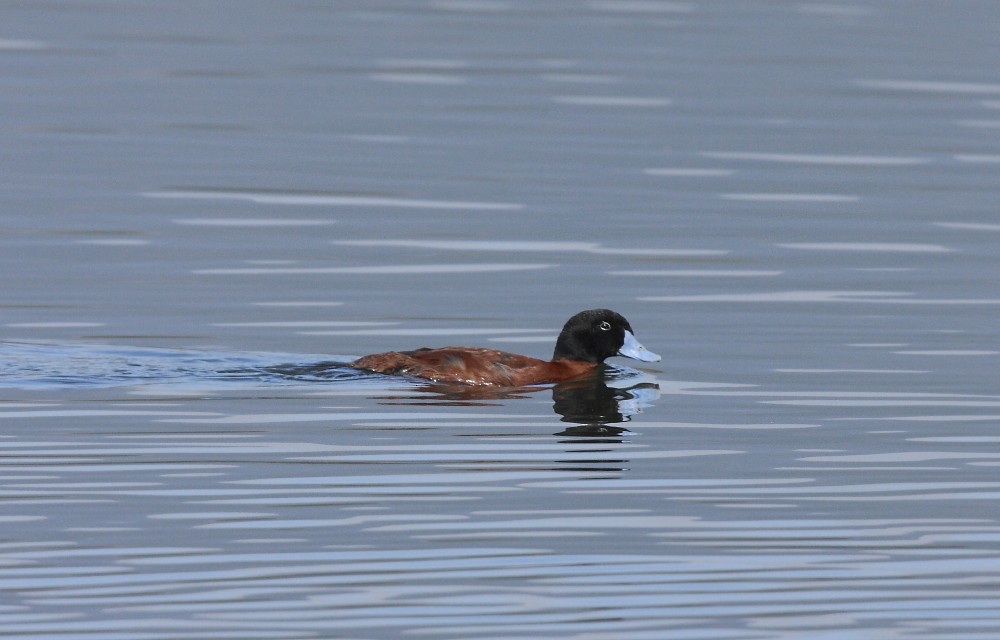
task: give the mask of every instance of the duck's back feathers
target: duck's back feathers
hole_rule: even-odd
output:
[[[492,349],[468,347],[446,347],[433,349],[424,348],[411,351],[382,353],[365,356],[353,362],[351,366],[390,375],[405,375],[423,378],[445,383],[481,385],[520,386],[560,381],[576,377],[594,369],[596,365],[592,363],[572,361],[558,361],[550,362],[530,357]]]

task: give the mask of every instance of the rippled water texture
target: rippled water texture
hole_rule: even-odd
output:
[[[1000,387],[1000,213],[1000,4],[993,2],[743,2],[458,0],[146,3],[10,2],[0,11],[0,636],[46,639],[322,638],[571,639],[996,638],[1000,627]],[[393,349],[468,343],[546,357],[565,318],[593,306],[619,310],[662,363],[613,360],[598,379],[518,389],[470,389],[358,372],[345,366],[354,356]]]

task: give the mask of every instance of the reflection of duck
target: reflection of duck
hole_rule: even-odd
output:
[[[578,378],[594,370],[608,357],[619,355],[647,362],[660,360],[659,356],[647,350],[637,341],[627,320],[616,312],[605,309],[593,309],[576,314],[566,322],[557,340],[552,360],[547,361],[485,348],[454,347],[374,354],[363,357],[350,363],[351,367],[392,375],[404,375],[430,379],[438,382],[468,385],[487,385],[511,387],[558,382]]]
[[[620,435],[628,430],[615,424],[626,422],[659,397],[659,386],[655,379],[635,372],[613,370],[611,379],[605,379],[605,367],[600,367],[586,376],[552,385],[553,411],[561,416],[561,421],[575,424],[556,434],[580,437],[603,438]],[[516,387],[474,386],[459,384],[429,383],[414,388],[416,395],[375,396],[382,404],[430,406],[481,406],[494,404],[498,401],[527,398],[531,393],[539,391],[544,387],[532,386]]]
[[[617,427],[610,423],[626,422],[652,399],[658,396],[659,388],[655,382],[645,381],[626,387],[609,386],[602,377],[594,376],[589,378],[557,384],[552,389],[554,411],[562,416],[561,421],[575,423],[579,426],[568,428],[559,435],[595,436],[602,435],[617,435],[626,430],[621,427]]]

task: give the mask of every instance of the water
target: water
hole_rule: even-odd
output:
[[[0,8],[0,273],[0,635],[42,638],[925,638],[996,638],[1000,568],[998,332],[1000,105],[996,3],[783,3],[488,1],[366,2],[8,3]],[[663,363],[614,362],[604,382],[484,393],[362,374],[342,366],[352,355],[449,343],[481,345],[547,357],[562,322],[578,310],[601,306],[620,310]]]

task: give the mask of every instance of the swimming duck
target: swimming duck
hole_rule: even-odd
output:
[[[551,361],[486,348],[464,347],[423,348],[411,351],[381,353],[364,356],[350,363],[350,367],[391,375],[413,376],[438,382],[482,386],[523,386],[559,382],[583,376],[593,371],[609,357],[619,355],[646,362],[660,361],[660,356],[648,350],[635,338],[631,325],[622,315],[607,309],[594,309],[577,313],[566,322],[557,340]]]

